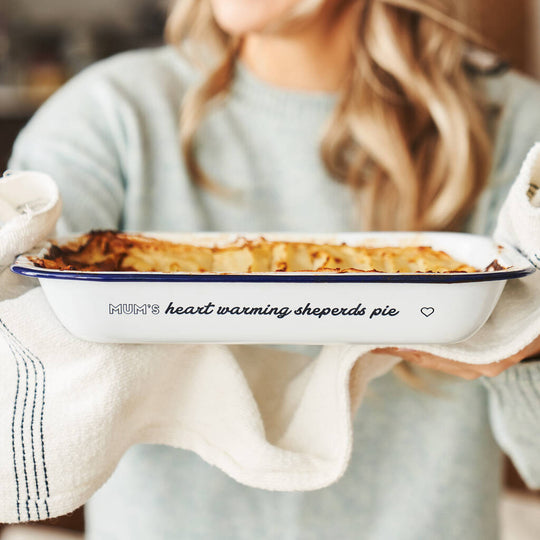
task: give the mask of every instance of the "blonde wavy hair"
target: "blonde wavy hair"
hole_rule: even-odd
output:
[[[367,230],[444,230],[459,228],[485,186],[491,166],[490,159],[492,147],[482,103],[476,94],[464,67],[467,45],[478,38],[458,21],[457,4],[452,0],[339,0],[359,2],[357,32],[351,56],[351,71],[339,94],[339,99],[321,141],[320,151],[324,164],[332,177],[351,186],[356,196],[362,227]],[[221,192],[220,186],[205,174],[198,161],[196,153],[196,133],[209,108],[226,97],[234,77],[235,65],[243,39],[226,34],[215,22],[209,0],[177,0],[168,16],[165,39],[184,51],[204,51],[202,61],[212,59],[203,82],[187,94],[183,103],[180,122],[181,147],[189,174],[193,180],[208,189]],[[324,0],[308,0],[299,6],[306,8],[290,16],[302,17],[321,6]]]

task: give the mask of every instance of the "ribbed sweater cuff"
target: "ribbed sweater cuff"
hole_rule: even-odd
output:
[[[511,458],[522,477],[531,489],[540,489],[540,360],[517,364],[496,377],[481,379],[488,390],[492,425],[495,437],[502,448]]]
[[[496,400],[498,404],[505,413],[513,412],[517,418],[522,418],[528,422],[534,419],[539,423],[535,424],[540,427],[540,358],[535,361],[523,362],[511,367],[496,377],[490,378],[482,378],[483,382],[490,392],[492,398]],[[540,437],[540,428],[538,436]]]

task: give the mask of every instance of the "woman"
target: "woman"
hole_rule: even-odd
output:
[[[501,202],[528,149],[540,136],[540,89],[516,74],[482,74],[468,65],[462,27],[454,19],[456,3],[449,0],[267,0],[179,0],[168,22],[169,48],[124,54],[90,68],[67,85],[41,109],[17,141],[10,166],[47,171],[58,181],[65,204],[62,232],[118,227],[130,230],[316,231],[327,232],[360,229],[467,229],[472,232],[490,233]],[[540,408],[540,362],[518,362],[539,352],[539,342],[497,366],[473,367],[405,350],[395,353],[430,370],[417,372],[432,383],[437,370],[454,375],[437,382],[437,392],[420,392],[392,373],[374,382],[355,426],[355,448],[347,474],[336,485],[311,493],[272,493],[240,486],[193,455],[168,447],[141,446],[130,449],[112,477],[87,505],[88,538],[247,538],[484,539],[497,537],[497,501],[501,483],[501,446],[507,451],[531,486],[540,487],[540,438],[537,412]],[[465,382],[482,374],[496,377]]]

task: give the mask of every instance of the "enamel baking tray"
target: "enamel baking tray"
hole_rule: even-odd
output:
[[[472,336],[486,321],[497,303],[507,280],[520,278],[534,272],[534,267],[514,249],[494,243],[491,238],[457,233],[352,233],[315,235],[282,233],[268,234],[147,234],[151,236],[179,242],[203,245],[228,244],[240,236],[251,239],[261,236],[273,240],[377,246],[427,245],[445,251],[455,258],[482,270],[496,259],[504,270],[468,274],[464,273],[432,274],[428,273],[396,274],[370,273],[296,273],[212,274],[60,271],[37,268],[24,256],[18,257],[11,269],[18,274],[38,278],[53,311],[64,326],[77,337],[97,342],[148,343],[153,342],[280,343],[322,344],[335,343],[405,344],[458,342]],[[30,254],[40,256],[48,246],[44,245]]]

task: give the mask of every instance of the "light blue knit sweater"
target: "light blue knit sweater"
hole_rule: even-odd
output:
[[[355,444],[349,469],[337,485],[312,493],[275,493],[243,487],[189,452],[158,446],[137,446],[129,451],[108,483],[98,492],[88,506],[87,523],[89,540],[128,539],[319,539],[414,540],[431,539],[485,540],[498,538],[497,507],[501,478],[501,445],[508,452],[529,484],[540,489],[540,361],[517,365],[494,379],[470,382],[448,379],[437,385],[436,395],[416,391],[391,374],[373,382],[355,422]],[[202,166],[216,181],[244,192],[242,204],[197,189],[188,178],[178,147],[178,116],[181,97],[199,75],[172,49],[167,47],[124,54],[95,65],[71,81],[42,108],[17,140],[9,167],[16,169],[38,169],[49,173],[58,181],[65,205],[61,232],[120,227],[129,230],[198,231],[347,231],[358,227],[350,192],[327,175],[319,156],[319,138],[336,99],[332,94],[295,92],[266,85],[240,66],[230,98],[206,120],[198,135]],[[495,165],[489,186],[470,221],[471,232],[489,233],[499,207],[528,150],[540,136],[540,87],[514,73],[483,78],[479,83],[488,101],[504,108],[497,126]]]

